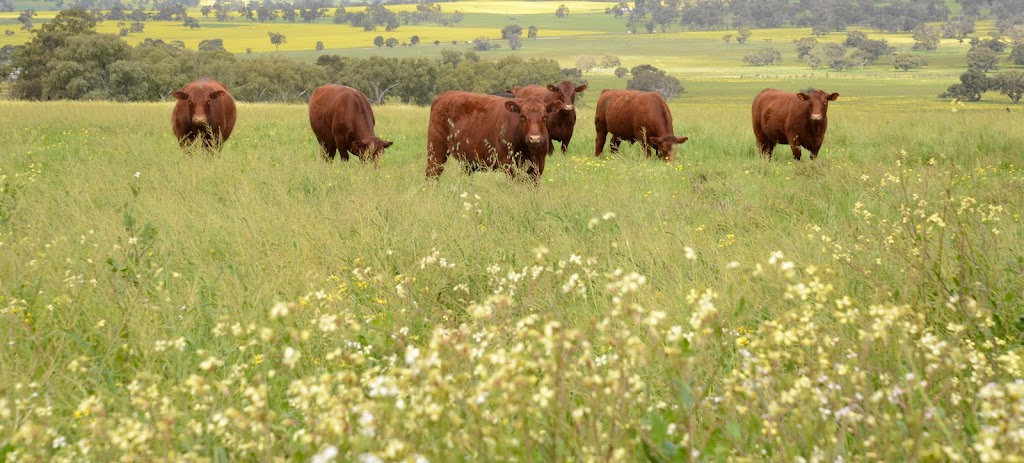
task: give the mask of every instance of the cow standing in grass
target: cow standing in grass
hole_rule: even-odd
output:
[[[608,134],[612,135],[610,149],[612,153],[616,153],[622,141],[641,143],[647,155],[651,156],[651,147],[655,148],[658,155],[666,161],[672,161],[675,145],[686,142],[688,137],[675,137],[674,132],[672,115],[664,99],[659,93],[630,90],[604,90],[598,99],[595,117],[595,123],[597,135],[595,151],[595,156],[601,156]]]
[[[202,79],[190,83],[172,94],[177,101],[172,113],[172,128],[180,144],[184,149],[200,140],[204,148],[219,150],[232,133],[237,115],[235,103],[230,93],[224,84],[210,79]]]
[[[752,115],[753,129],[759,152],[770,159],[776,144],[789,144],[795,160],[801,160],[801,146],[810,151],[812,160],[816,158],[823,142],[827,127],[827,113],[829,101],[834,101],[839,97],[838,93],[827,93],[818,89],[808,93],[794,93],[784,92],[774,89],[765,89],[755,97],[752,107]]]
[[[509,176],[514,176],[517,169],[524,170],[538,182],[543,172],[549,144],[547,124],[548,114],[562,105],[556,102],[545,103],[536,98],[508,98],[457,91],[446,91],[438,96],[431,105],[428,133],[426,177],[430,179],[438,177],[443,171],[445,162],[451,156],[463,163],[467,171],[503,169]]]
[[[577,116],[575,108],[575,102],[576,94],[587,90],[587,85],[575,86],[572,81],[565,80],[556,86],[552,85],[543,86],[537,85],[530,85],[513,89],[515,96],[521,98],[536,97],[545,102],[560,102],[561,106],[558,110],[550,115],[547,123],[550,137],[549,154],[554,151],[553,142],[557,140],[561,145],[561,150],[564,155],[567,151],[568,146],[573,134]]]
[[[323,160],[331,162],[340,151],[340,158],[346,162],[349,158],[349,153],[355,154],[362,160],[376,162],[384,149],[392,145],[391,141],[381,140],[375,133],[375,119],[369,99],[359,90],[345,86],[328,84],[318,88],[312,93],[309,104],[310,125],[320,145],[320,155]]]

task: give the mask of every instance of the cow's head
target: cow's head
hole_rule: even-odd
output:
[[[568,112],[574,110],[574,105],[576,94],[584,91],[587,89],[587,85],[576,86],[570,81],[565,80],[561,82],[558,86],[548,84],[547,88],[556,95],[556,101],[562,102],[559,110]]]
[[[649,136],[648,141],[649,146],[654,147],[660,157],[661,157],[666,161],[672,161],[673,157],[674,148],[676,144],[681,144],[687,141],[688,137],[677,137],[671,134],[659,137]]]
[[[809,93],[797,93],[797,97],[801,100],[809,103],[810,119],[813,121],[824,121],[827,115],[828,101],[834,101],[839,97],[838,93],[829,94],[820,90],[815,90]]]
[[[226,95],[224,90],[217,90],[211,91],[205,88],[192,88],[188,93],[181,91],[175,91],[172,95],[179,100],[188,102],[189,106],[189,117],[193,126],[208,126],[211,115],[211,102]]]
[[[351,143],[350,151],[358,154],[361,160],[376,162],[379,158],[385,149],[391,146],[393,142],[380,139],[374,136],[367,139],[360,140],[356,140]]]
[[[547,121],[549,113],[557,110],[562,104],[559,100],[545,103],[535,97],[524,99],[517,98],[504,102],[505,109],[519,115],[520,129],[525,141],[530,147],[531,152],[540,149],[546,155],[549,142],[549,136],[547,128]]]

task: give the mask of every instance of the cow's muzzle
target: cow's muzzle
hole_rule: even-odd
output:
[[[564,111],[570,111],[574,110],[574,105],[568,104],[570,105],[564,105],[562,109]]]
[[[538,135],[530,135],[527,140],[529,144],[533,145],[537,145],[542,143],[543,141],[543,137]]]
[[[818,121],[822,120],[823,119],[823,115],[821,114],[812,114],[811,116],[811,120]]]

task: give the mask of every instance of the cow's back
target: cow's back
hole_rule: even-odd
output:
[[[327,84],[316,89],[310,98],[309,111],[311,127],[318,138],[331,137],[336,130],[346,130],[364,136],[372,133],[375,125],[375,120],[370,102],[362,92],[350,87],[332,84]]]
[[[774,89],[769,88],[762,91],[756,96],[752,105],[752,116],[755,130],[760,127],[762,131],[767,132],[781,131],[785,129],[785,123],[786,115],[791,111],[790,106],[799,101],[795,94]]]
[[[428,151],[442,150],[455,156],[457,159],[474,162],[482,162],[488,153],[496,151],[499,155],[508,153],[509,143],[515,149],[516,132],[518,128],[515,115],[504,108],[504,104],[509,98],[458,91],[445,91],[432,102],[428,131]]]
[[[597,112],[595,117],[603,120],[608,132],[625,140],[634,140],[636,131],[644,127],[649,136],[661,136],[673,133],[673,122],[671,114],[664,100],[657,93],[629,90],[605,90],[600,96],[597,105]]]

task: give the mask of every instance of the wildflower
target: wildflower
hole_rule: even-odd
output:
[[[310,459],[310,463],[328,463],[333,462],[337,455],[338,455],[338,451],[337,447],[332,445],[325,448],[315,455]]]
[[[278,302],[272,307],[270,311],[270,315],[271,319],[283,318],[288,316],[290,309],[288,304],[283,302]]]
[[[684,248],[685,258],[692,261],[692,260],[696,260],[696,254],[694,250],[690,247],[689,246],[685,246]]]
[[[290,347],[285,347],[282,362],[290,368],[294,368],[297,363],[301,357],[301,352],[298,351]]]
[[[205,360],[200,363],[199,368],[204,371],[208,372],[213,370],[219,367],[224,365],[223,361],[222,361],[215,357],[211,356]]]

